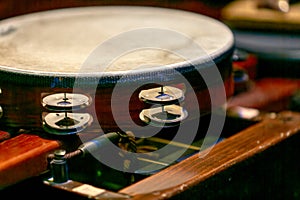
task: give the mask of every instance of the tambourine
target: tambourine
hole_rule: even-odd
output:
[[[91,7],[67,8],[33,13],[6,19],[0,22],[0,86],[1,90],[0,105],[2,109],[1,126],[24,128],[42,128],[50,133],[59,134],[73,134],[84,130],[89,127],[99,126],[106,131],[114,131],[119,128],[132,129],[149,125],[155,127],[168,126],[176,126],[184,121],[197,118],[212,111],[212,107],[225,105],[228,97],[232,95],[232,65],[231,61],[234,48],[233,34],[227,26],[215,19],[199,14],[175,9],[135,6],[97,6]]]

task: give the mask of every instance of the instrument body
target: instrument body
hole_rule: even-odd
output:
[[[220,102],[210,102],[225,91],[226,98],[231,96],[233,92],[233,85],[231,72],[232,68],[231,59],[234,47],[232,34],[226,26],[216,20],[197,14],[176,10],[159,8],[119,6],[92,7],[63,9],[25,15],[4,20],[0,24],[1,30],[0,43],[1,49],[0,77],[1,75],[0,87],[2,91],[0,102],[4,114],[0,120],[1,125],[24,128],[38,128],[43,126],[45,114],[53,112],[62,112],[61,107],[53,110],[43,104],[43,97],[58,93],[77,93],[85,95],[90,100],[89,105],[79,109],[72,109],[72,112],[90,113],[93,121],[89,123],[99,126],[106,131],[116,131],[121,124],[122,128],[131,128],[132,124],[145,125],[138,117],[143,108],[152,107],[139,99],[139,93],[143,90],[161,86],[174,86],[183,90],[185,96],[183,104],[190,117],[210,113],[213,105],[221,106],[227,103],[221,98]],[[131,49],[123,52],[119,50],[129,43],[114,43],[118,38],[130,33],[137,34],[136,42],[143,40],[143,31],[151,30],[154,35],[160,31],[165,34],[161,37],[159,42],[167,41],[169,32],[171,38],[164,47],[169,49],[160,49],[158,44],[148,47]],[[96,51],[104,52],[101,45],[107,44],[107,40],[113,44],[102,59],[97,60],[97,68],[92,64],[94,56]],[[211,69],[216,69],[221,79],[207,83],[207,78],[203,76]],[[200,47],[202,55],[196,54],[190,46],[179,41],[171,40],[173,35]],[[183,54],[174,53],[178,48],[183,49]],[[105,57],[110,53],[118,57]],[[114,61],[108,63],[105,58]],[[114,93],[117,85],[119,90]],[[112,103],[113,97],[116,102]],[[80,87],[75,86],[79,83]]]

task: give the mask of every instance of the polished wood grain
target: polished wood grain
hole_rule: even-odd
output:
[[[53,140],[44,139],[37,135],[29,134],[21,134],[17,136],[7,140],[0,142],[0,188],[8,186],[29,178],[38,175],[47,169],[48,165],[47,160],[47,155],[51,152],[60,147],[59,141]]]
[[[267,118],[259,123],[248,128],[230,137],[215,145],[212,149],[208,149],[185,160],[135,184],[121,190],[120,192],[128,194],[133,196],[133,199],[141,199],[145,200],[150,199],[165,199],[173,197],[181,193],[188,192],[192,187],[194,191],[201,190],[201,182],[211,178],[221,172],[228,169],[232,166],[236,165],[264,151],[294,135],[299,134],[300,126],[300,117],[299,113],[294,113],[287,111],[278,114],[276,118]]]

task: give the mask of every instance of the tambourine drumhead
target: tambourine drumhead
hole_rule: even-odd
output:
[[[78,73],[88,55],[99,45],[112,37],[124,32],[141,28],[154,28],[171,30],[185,35],[190,38],[200,46],[204,50],[202,55],[192,55],[195,59],[199,58],[208,57],[214,59],[221,56],[232,49],[233,43],[233,36],[230,30],[221,23],[214,19],[189,12],[171,9],[147,7],[109,6],[97,7],[70,8],[24,15],[4,20],[0,22],[0,69],[3,71],[11,71],[15,73],[31,74],[41,76],[72,76]],[[135,52],[130,53],[117,59],[115,63],[104,69],[107,71],[125,71],[134,69],[139,65],[147,64],[147,67],[152,66],[151,63],[165,65],[183,62],[183,58],[177,55],[172,54],[172,49],[178,49],[189,50],[189,44],[178,43],[175,41],[171,41],[168,51],[161,50],[145,49]],[[83,71],[89,73],[97,73],[94,68]],[[118,44],[110,49],[118,49],[123,44]],[[142,37],[135,40],[142,40]]]

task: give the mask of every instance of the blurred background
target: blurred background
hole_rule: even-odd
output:
[[[103,5],[136,5],[155,6],[164,7],[175,8],[197,12],[216,17],[220,17],[220,9],[227,4],[231,0],[217,0],[213,1],[205,0],[169,0],[165,1],[161,0],[151,0],[147,1],[137,0],[128,1],[122,0],[66,0],[62,1],[56,0],[39,0],[17,1],[11,1],[5,0],[0,2],[0,18],[2,19],[8,17],[37,11],[68,7],[88,6]]]

